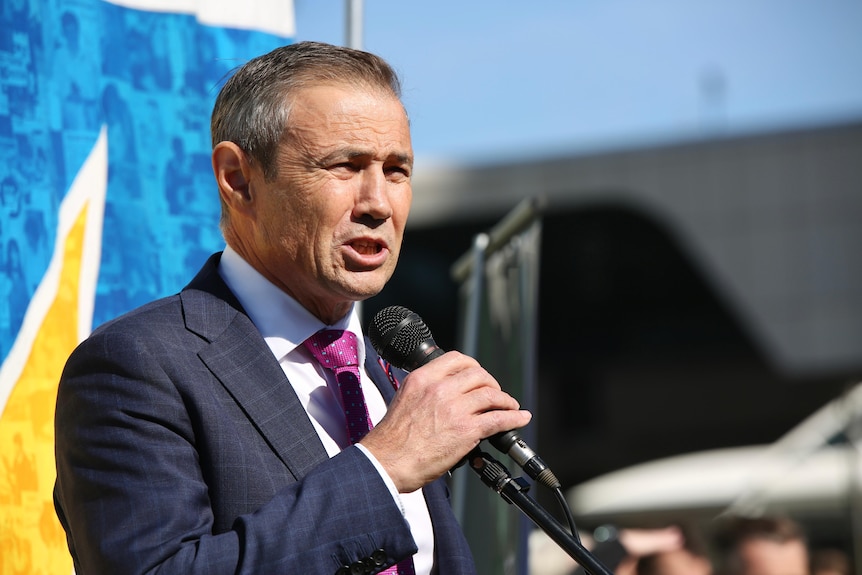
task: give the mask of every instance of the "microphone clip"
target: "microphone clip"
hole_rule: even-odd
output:
[[[530,477],[552,490],[560,488],[561,484],[553,472],[545,463],[514,430],[492,436],[488,440],[496,449],[512,458]]]
[[[526,493],[530,488],[530,483],[521,477],[513,478],[507,468],[497,460],[484,451],[475,450],[470,455],[470,466],[479,476],[483,483],[499,494],[509,504],[514,503],[511,493]]]

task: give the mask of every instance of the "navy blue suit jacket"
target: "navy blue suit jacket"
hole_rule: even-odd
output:
[[[152,573],[192,575],[275,574],[331,575],[341,568],[374,557],[389,565],[417,551],[407,524],[372,463],[354,446],[330,459],[284,373],[252,322],[217,273],[219,257],[216,253],[181,294],[153,302],[99,328],[69,358],[59,386],[55,426],[57,474],[54,496],[56,510],[65,530],[78,575]],[[472,557],[449,505],[447,487],[440,479],[423,489],[434,527],[436,571],[442,575],[475,573]],[[395,393],[369,344],[367,366],[387,402]]]

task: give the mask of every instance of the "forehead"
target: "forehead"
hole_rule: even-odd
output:
[[[379,89],[354,87],[340,84],[321,84],[302,88],[295,92],[289,104],[288,132],[311,130],[327,133],[342,131],[369,130],[398,131],[409,137],[409,125],[406,113],[400,100],[392,93]]]
[[[801,541],[795,540],[784,542],[779,542],[761,539],[755,539],[744,542],[740,548],[740,553],[746,562],[752,567],[761,569],[763,573],[790,574],[805,574],[807,569],[807,553],[805,545]]]

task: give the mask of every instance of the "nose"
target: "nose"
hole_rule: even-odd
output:
[[[378,221],[383,221],[391,217],[393,213],[389,192],[389,183],[382,169],[365,169],[362,174],[357,192],[353,213],[357,219],[368,218]]]

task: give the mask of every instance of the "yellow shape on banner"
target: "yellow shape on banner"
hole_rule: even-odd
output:
[[[86,203],[65,239],[62,264],[57,292],[36,335],[20,376],[10,393],[0,420],[0,451],[3,466],[0,474],[0,573],[63,575],[72,573],[72,562],[66,546],[65,534],[54,513],[52,493],[55,476],[53,424],[57,387],[65,361],[78,342],[79,285],[87,216]]]

